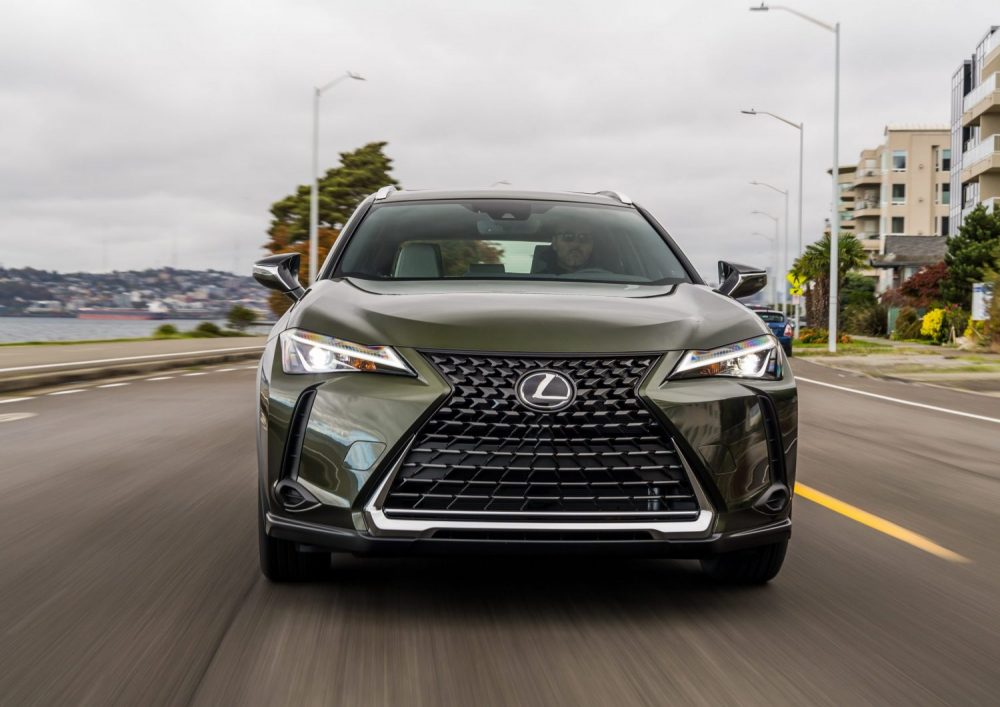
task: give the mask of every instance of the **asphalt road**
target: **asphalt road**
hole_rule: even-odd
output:
[[[1000,698],[1000,404],[996,398],[903,383],[875,382],[796,360],[801,398],[800,482],[854,508],[796,498],[794,537],[782,575],[765,588],[740,589],[712,586],[693,563],[603,559],[338,559],[328,582],[276,587],[259,576],[256,562],[253,374],[244,363],[186,374],[156,374],[112,387],[82,384],[72,393],[0,396],[0,704],[403,704],[550,704],[583,705],[668,704],[997,704]],[[820,382],[987,418],[969,417],[824,386]]]

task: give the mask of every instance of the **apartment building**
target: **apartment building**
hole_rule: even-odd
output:
[[[951,98],[951,147],[956,159],[952,161],[950,182],[955,198],[951,206],[949,235],[955,235],[965,216],[980,203],[990,210],[995,209],[1000,201],[1000,27],[994,25],[978,43],[970,59],[965,60],[953,75]]]
[[[840,232],[854,232],[854,216],[855,198],[854,185],[856,165],[840,165],[838,176],[838,186],[839,200],[838,207],[840,215]],[[830,233],[830,221],[826,218],[824,229],[825,235]],[[832,174],[832,170],[828,169],[826,174]]]
[[[868,254],[871,267],[863,271],[864,275],[877,279],[880,292],[898,283],[903,274],[897,264],[904,261],[892,252],[900,240],[888,236],[912,236],[933,237],[947,234],[949,226],[951,152],[949,126],[933,124],[890,124],[885,127],[883,144],[862,151],[851,175],[842,165],[840,175],[842,232],[853,232]],[[918,253],[931,252],[931,248],[916,248]],[[913,263],[907,258],[907,268],[912,269]],[[844,219],[850,205],[849,220]]]

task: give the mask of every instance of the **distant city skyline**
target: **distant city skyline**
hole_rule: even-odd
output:
[[[714,279],[717,258],[768,264],[751,210],[781,213],[780,197],[748,185],[755,179],[795,190],[798,137],[784,125],[740,114],[741,109],[769,110],[806,123],[804,241],[819,239],[829,212],[833,45],[827,34],[784,13],[748,13],[748,0],[701,3],[625,2],[610,11],[604,2],[512,3],[491,7],[451,2],[303,4],[182,1],[159,7],[114,0],[97,4],[57,3],[9,5],[0,12],[0,110],[6,118],[0,146],[0,261],[6,266],[90,272],[164,266],[227,269],[246,275],[266,239],[270,205],[309,180],[311,90],[350,68],[368,79],[339,85],[322,97],[320,142],[322,169],[335,166],[337,153],[384,139],[403,188],[470,186],[583,190],[618,189],[645,205],[677,239],[706,279]],[[792,6],[842,26],[841,163],[852,163],[862,149],[879,142],[886,123],[949,121],[951,75],[1000,15],[996,3],[926,4],[800,1]]]

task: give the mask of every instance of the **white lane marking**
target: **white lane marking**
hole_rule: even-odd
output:
[[[242,370],[255,370],[259,367],[256,365],[250,365],[252,366],[247,366],[242,368]]]
[[[116,383],[112,383],[100,385],[96,386],[99,388],[111,388],[122,387],[130,384],[126,382],[118,382]]]
[[[27,397],[11,398],[0,400],[0,404],[20,402],[27,401],[35,399],[35,396],[29,396]]]
[[[221,369],[216,369],[215,373],[216,372],[229,372],[237,370],[237,368],[223,368]]]
[[[173,378],[173,376],[157,376],[159,377],[154,377],[148,378],[145,380],[152,381],[157,381],[168,380]]]
[[[84,392],[85,389],[69,389],[47,393],[47,395],[52,396],[60,395],[73,394],[77,393]]]
[[[35,416],[39,413],[29,412],[17,412],[19,413],[0,414],[0,423],[9,422],[30,418]]]
[[[796,376],[795,380],[814,384],[856,394],[929,410],[1000,424],[1000,419],[951,409],[901,399],[843,386],[836,385],[802,377]]]
[[[238,351],[263,350],[264,346],[248,346],[244,347],[234,347],[205,350],[191,351],[123,357],[80,361],[24,366],[4,368],[0,368],[0,373],[29,370],[75,366],[82,366],[93,364],[140,360],[204,354],[223,353]]]
[[[189,372],[191,373],[186,373],[182,375],[186,377],[196,376],[200,376],[207,375],[207,372]]]

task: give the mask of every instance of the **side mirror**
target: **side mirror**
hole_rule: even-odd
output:
[[[767,276],[765,271],[755,267],[737,264],[724,261],[719,261],[718,265],[720,284],[717,290],[720,294],[726,295],[735,299],[750,296],[763,289],[767,283]]]
[[[288,296],[295,302],[304,296],[304,290],[298,280],[300,257],[299,253],[286,253],[269,256],[256,262],[253,267],[253,276],[256,281],[265,287],[276,290]]]

